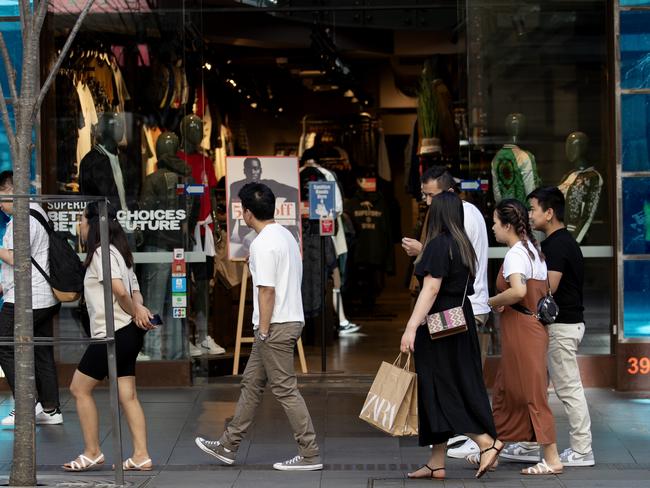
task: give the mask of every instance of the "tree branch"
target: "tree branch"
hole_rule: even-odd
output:
[[[11,159],[12,161],[16,161],[17,154],[16,149],[15,133],[10,120],[6,100],[1,85],[0,88],[0,114],[2,117],[5,128],[7,138],[9,143]]]
[[[36,114],[40,108],[44,99],[69,51],[76,36],[85,18],[89,12],[95,0],[87,0],[86,4],[76,20],[63,48],[62,49],[54,66],[50,71],[48,76],[41,89],[39,95],[33,108],[31,120],[35,118]]]
[[[17,100],[16,77],[16,73],[13,67],[11,60],[5,41],[3,34],[0,31],[0,53],[3,59],[7,72],[7,76],[11,98],[14,100]]]
[[[33,31],[38,34],[40,40],[40,35],[47,12],[49,0],[40,0],[40,1],[37,7],[35,17],[33,23]]]
[[[22,33],[23,45],[25,42],[28,38],[32,27],[30,20],[31,15],[30,10],[30,0],[20,0],[19,3]]]

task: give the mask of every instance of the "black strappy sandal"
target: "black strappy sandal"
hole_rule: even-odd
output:
[[[480,478],[486,473],[487,473],[497,460],[500,453],[503,449],[505,447],[505,443],[498,441],[502,443],[501,447],[497,448],[496,443],[499,439],[495,439],[492,446],[484,450],[480,451],[479,462],[479,469],[476,474],[476,479]],[[480,461],[483,455],[491,450],[495,450],[496,453],[492,461],[486,466],[482,470],[480,467]]]
[[[412,477],[407,474],[407,478],[410,479],[430,479],[443,480],[446,478],[442,477],[436,477],[434,476],[434,472],[438,471],[443,470],[446,468],[444,467],[436,468],[432,468],[427,464],[426,464],[417,469],[427,468],[430,472],[430,476],[426,477]]]

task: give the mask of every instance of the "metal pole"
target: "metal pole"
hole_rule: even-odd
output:
[[[326,270],[325,247],[324,239],[329,238],[321,236],[320,239],[321,271],[321,369],[324,374],[327,370],[326,347],[326,287],[327,279]]]
[[[107,343],[109,389],[111,413],[112,432],[115,472],[115,483],[119,486],[124,486],[124,477],[122,461],[121,427],[116,366],[116,353],[113,300],[110,261],[109,228],[107,210],[107,200],[99,201],[100,235],[100,241],[104,290],[105,319],[106,323],[106,337],[111,340]]]

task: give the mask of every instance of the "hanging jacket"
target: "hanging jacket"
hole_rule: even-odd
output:
[[[514,198],[525,204],[527,201],[527,195],[540,185],[541,181],[538,175],[534,156],[530,152],[522,150],[518,146],[511,144],[506,144],[497,153],[492,161],[492,171],[493,187],[495,202],[498,203],[503,199]]]

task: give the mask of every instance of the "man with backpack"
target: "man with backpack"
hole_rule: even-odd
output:
[[[54,358],[53,346],[39,346],[34,348],[35,370],[35,379],[39,404],[36,405],[36,424],[63,424],[63,419],[60,409],[57,373]],[[32,266],[32,298],[34,337],[53,337],[53,318],[59,311],[61,304],[54,295],[50,284],[36,266]],[[14,307],[15,301],[13,239],[13,220],[7,226],[0,251],[0,267],[2,275],[2,288],[5,302],[0,311],[0,336],[14,337]],[[35,216],[30,215],[30,245],[32,258],[45,272],[49,272],[49,252],[50,240],[48,232]],[[13,394],[15,383],[14,346],[0,346],[0,363]],[[0,174],[0,196],[14,194],[13,172],[5,171]],[[9,216],[13,215],[13,200],[7,199],[0,201],[0,209]],[[37,212],[47,221],[47,215],[38,204],[30,202],[30,210]],[[0,421],[1,425],[14,425],[14,411]]]

